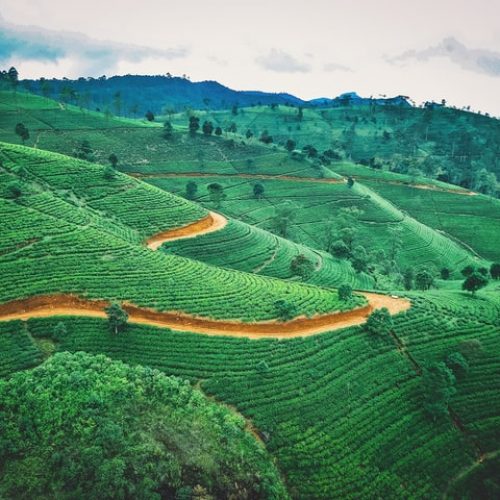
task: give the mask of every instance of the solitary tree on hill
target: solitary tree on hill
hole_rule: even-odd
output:
[[[163,128],[163,137],[166,139],[171,139],[173,136],[173,127],[170,121],[165,121]]]
[[[255,198],[260,199],[264,194],[264,186],[260,183],[256,183],[253,187],[253,193]]]
[[[218,183],[212,183],[207,186],[207,189],[209,193],[210,200],[214,203],[216,208],[220,208],[220,207],[222,200],[226,198],[226,196],[224,192],[224,189],[222,185]]]
[[[388,309],[384,307],[385,308],[377,309],[370,314],[367,321],[364,326],[365,331],[371,334],[376,335],[384,335],[389,334],[393,327],[393,321]]]
[[[297,314],[297,310],[295,305],[283,299],[281,299],[274,302],[275,310],[276,308],[277,317],[282,321],[288,321],[294,318]]]
[[[153,112],[149,110],[145,113],[145,118],[149,121],[151,122],[155,120],[155,116]]]
[[[200,119],[198,117],[194,116],[190,116],[189,119],[189,126],[188,124],[190,134],[194,136],[200,127],[199,123]]]
[[[198,188],[197,183],[193,181],[189,181],[186,185],[186,198],[192,200],[196,195]]]
[[[418,289],[423,290],[428,290],[432,287],[434,283],[434,279],[432,275],[429,271],[425,269],[421,269],[416,273],[415,280],[416,285]]]
[[[352,287],[348,284],[342,284],[338,289],[338,296],[341,301],[347,301],[351,299],[352,297],[352,291],[353,293]]]
[[[294,140],[290,139],[289,138],[286,142],[285,146],[286,150],[290,152],[294,150],[296,146],[296,142]]]
[[[22,189],[21,185],[18,181],[14,181],[10,183],[9,183],[6,188],[7,196],[8,198],[15,199],[19,198],[22,194]]]
[[[249,129],[248,129],[245,134],[245,136],[247,139],[251,139],[254,135],[252,131]]]
[[[295,275],[300,276],[304,280],[309,278],[313,274],[314,270],[314,263],[303,254],[300,254],[294,258],[291,262],[290,266],[291,272]]]
[[[423,372],[422,381],[424,396],[424,408],[431,418],[434,420],[445,417],[449,415],[449,410],[448,406],[451,398],[456,392],[454,385],[456,380],[451,370],[442,362],[437,362],[425,367]]]
[[[110,162],[112,167],[115,169],[118,163],[118,158],[116,154],[112,153],[108,158],[109,162]]]
[[[222,134],[222,128],[219,126],[215,128],[215,132],[214,132],[216,136],[221,136]]]
[[[354,181],[353,177],[349,176],[347,180],[347,186],[350,188],[352,188],[354,184],[355,181]]]
[[[212,122],[208,121],[206,121],[203,123],[202,130],[204,135],[209,136],[213,133],[214,128]]]
[[[500,263],[493,263],[490,268],[490,273],[492,278],[496,280],[500,279]]]
[[[21,139],[24,146],[26,140],[28,140],[30,136],[29,131],[26,126],[22,123],[17,123],[15,127],[15,132]]]
[[[128,319],[128,314],[118,303],[113,303],[105,309],[108,318],[108,322],[110,330],[115,334],[117,334],[125,329]]]
[[[462,284],[462,289],[471,292],[472,296],[474,296],[476,291],[484,287],[488,284],[488,280],[481,272],[474,271],[473,273],[466,277],[465,281]]]

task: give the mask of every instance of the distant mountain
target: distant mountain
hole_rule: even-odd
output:
[[[316,106],[332,107],[348,105],[366,105],[370,104],[402,106],[407,107],[411,107],[408,97],[400,95],[392,98],[369,98],[361,97],[355,92],[347,92],[349,93],[344,93],[335,98],[318,98],[308,101],[308,104]]]
[[[334,98],[322,98],[306,101],[287,93],[273,93],[258,91],[239,91],[231,89],[215,81],[192,82],[184,77],[163,76],[126,75],[120,76],[93,78],[37,80],[23,80],[23,84],[28,90],[87,108],[104,111],[107,109],[114,114],[130,116],[141,116],[149,110],[156,114],[163,112],[167,109],[178,111],[189,108],[229,109],[236,105],[240,107],[275,104],[310,107],[367,104],[374,101],[378,104],[389,104],[411,106],[406,98],[402,96],[386,99],[373,99],[360,97],[354,92],[346,93]]]

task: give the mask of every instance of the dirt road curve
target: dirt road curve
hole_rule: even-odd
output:
[[[162,232],[153,236],[146,241],[146,245],[153,250],[157,250],[165,242],[181,239],[190,238],[209,233],[222,229],[228,222],[226,218],[219,214],[211,211],[205,218],[182,227]]]
[[[177,312],[162,312],[125,303],[122,305],[129,315],[129,323],[171,328],[175,330],[211,335],[256,338],[289,338],[307,336],[363,323],[372,310],[386,306],[392,315],[407,310],[411,305],[409,300],[372,293],[361,293],[368,299],[369,305],[349,311],[326,314],[309,318],[299,317],[287,322],[279,322],[273,321],[248,323],[199,317]],[[107,301],[82,299],[76,296],[63,294],[54,294],[34,297],[0,304],[0,321],[16,320],[56,316],[84,316],[106,318],[104,308],[108,305]]]

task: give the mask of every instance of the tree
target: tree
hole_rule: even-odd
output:
[[[338,289],[338,294],[339,300],[343,301],[347,301],[351,299],[352,297],[352,291],[353,293],[352,287],[348,284],[342,284]]]
[[[299,106],[297,115],[297,119],[300,123],[303,119],[303,109],[304,108],[300,107]]]
[[[145,113],[145,117],[148,121],[153,122],[155,120],[155,116],[152,111],[149,110]]]
[[[461,380],[461,379],[465,378],[469,370],[469,364],[463,355],[459,352],[453,352],[447,356],[446,364],[453,372],[457,380]]]
[[[17,181],[12,181],[14,182],[9,183],[6,188],[6,193],[8,198],[15,199],[19,198],[22,194],[22,189],[21,184]]]
[[[271,220],[271,227],[274,232],[281,236],[286,238],[288,234],[289,228],[295,217],[296,212],[297,208],[292,202],[288,201],[282,204],[275,208],[275,213]]]
[[[215,135],[220,137],[222,134],[222,128],[219,126],[215,128]]]
[[[475,267],[471,265],[468,265],[461,270],[461,274],[465,277],[467,277],[471,275],[475,270]]]
[[[264,193],[264,186],[260,183],[256,183],[253,187],[253,193],[255,198],[260,199],[263,197]]]
[[[11,86],[14,91],[14,93],[17,89],[19,82],[19,75],[17,70],[15,67],[11,67],[8,71],[8,79]]]
[[[490,268],[490,274],[492,278],[492,279],[496,280],[500,279],[500,263],[493,263]]]
[[[408,268],[404,271],[403,276],[403,281],[405,290],[410,290],[413,288],[414,280],[414,272],[412,268]]]
[[[226,196],[224,192],[224,189],[222,185],[218,183],[212,183],[207,186],[207,189],[209,193],[210,200],[214,203],[216,208],[220,208],[220,207],[222,200],[226,198]]]
[[[287,151],[291,152],[295,149],[296,145],[296,143],[294,140],[290,139],[289,138],[286,142],[285,147]]]
[[[351,262],[354,269],[358,272],[366,271],[368,264],[369,259],[368,254],[366,250],[363,246],[359,245],[353,249],[351,256]]]
[[[252,131],[249,129],[248,129],[245,134],[245,136],[247,139],[251,139],[254,135]]]
[[[202,130],[204,135],[209,136],[213,133],[213,129],[214,129],[212,122],[208,121],[206,121],[203,123]]]
[[[350,249],[349,248],[344,241],[340,240],[335,240],[331,245],[329,250],[332,255],[336,257],[342,258],[346,258],[349,257],[350,253]]]
[[[415,280],[416,285],[418,289],[423,290],[429,290],[434,283],[434,279],[432,275],[429,271],[425,269],[421,269],[416,273]]]
[[[384,307],[385,308],[377,309],[370,314],[367,321],[364,326],[365,331],[373,335],[384,335],[389,334],[393,327],[393,321],[388,309]]]
[[[21,139],[24,146],[26,140],[29,139],[30,135],[28,130],[24,124],[22,123],[17,123],[15,127],[15,132]]]
[[[186,185],[186,198],[191,200],[194,199],[198,189],[197,183],[193,181],[189,181]]]
[[[113,180],[116,176],[116,170],[111,166],[109,165],[104,168],[103,175],[106,180]]]
[[[276,301],[275,300],[274,305],[277,316],[281,321],[288,321],[294,318],[297,314],[297,310],[295,305],[283,299],[280,299]]]
[[[265,144],[270,144],[274,141],[273,140],[272,136],[270,136],[267,130],[264,130],[261,135],[259,140]]]
[[[116,115],[121,115],[122,109],[122,98],[121,93],[122,92],[118,91],[113,95],[113,104],[114,110]]]
[[[189,123],[188,127],[189,129],[189,133],[194,136],[199,129],[200,125],[199,124],[200,119],[198,117],[194,116],[190,116],[189,119]]]
[[[168,140],[169,138],[170,140],[173,136],[173,127],[170,121],[165,121],[164,125],[163,126],[163,137]]]
[[[228,128],[228,132],[232,133],[236,133],[237,131],[237,126],[235,122],[232,122]]]
[[[118,163],[118,158],[116,154],[112,153],[108,158],[109,162],[110,162],[112,167],[115,169]]]
[[[239,115],[238,114],[238,108],[237,104],[234,104],[232,107],[231,112],[233,116]]]
[[[484,275],[477,271],[475,271],[468,276],[462,284],[462,289],[471,292],[472,296],[474,296],[476,291],[484,287],[488,284],[488,279]]]
[[[436,362],[425,367],[423,373],[422,380],[422,384],[424,396],[424,409],[433,420],[449,416],[449,410],[448,406],[451,398],[456,392],[454,385],[456,380],[451,370],[442,362]]]
[[[448,268],[444,267],[446,268],[442,268],[440,272],[441,277],[443,280],[447,280],[450,278],[451,272]]]
[[[128,315],[126,311],[117,303],[113,303],[105,309],[108,318],[108,322],[110,330],[115,334],[117,334],[125,329],[128,319]]]
[[[355,181],[354,180],[350,175],[347,180],[347,186],[350,188],[352,188],[354,184]]]
[[[303,254],[300,254],[293,259],[292,260],[290,265],[290,269],[293,274],[299,276],[304,280],[308,279],[312,275],[314,271],[314,263],[310,260]]]

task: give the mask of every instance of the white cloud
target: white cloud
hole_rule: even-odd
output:
[[[464,69],[475,72],[482,73],[492,76],[500,76],[500,52],[498,52],[482,49],[470,49],[453,37],[449,37],[444,39],[437,45],[421,50],[409,50],[395,57],[387,58],[388,62],[393,63],[402,63],[413,60],[422,61],[427,61],[433,58],[440,57],[447,58]]]
[[[278,49],[272,48],[267,54],[256,58],[257,64],[266,70],[283,73],[294,73],[298,72],[303,73],[311,71],[311,66],[308,64],[300,61],[288,53]]]

